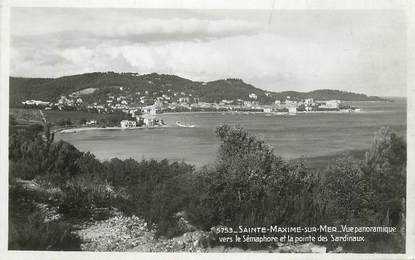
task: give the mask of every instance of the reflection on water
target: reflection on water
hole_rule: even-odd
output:
[[[69,134],[58,134],[56,139],[63,139],[73,144],[82,151],[90,151],[100,159],[107,159],[115,157],[124,158],[133,158],[139,160],[153,158],[157,159],[182,160],[200,166],[214,160],[219,142],[214,132],[216,127],[224,123],[243,127],[261,138],[267,143],[273,146],[276,153],[285,158],[310,157],[319,156],[354,149],[365,149],[370,145],[374,134],[381,126],[389,126],[400,135],[406,135],[406,104],[404,99],[393,103],[355,103],[361,108],[362,112],[338,114],[298,114],[294,116],[265,116],[265,114],[238,114],[204,113],[164,114],[159,116],[171,127],[154,129],[120,130],[112,131],[104,130],[88,131]],[[176,120],[198,126],[194,128],[180,128],[175,124]]]

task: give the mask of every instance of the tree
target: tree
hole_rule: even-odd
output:
[[[205,169],[199,172],[194,181],[195,192],[199,195],[191,200],[188,210],[193,222],[206,229],[216,225],[224,225],[234,227],[241,225],[249,226],[286,225],[296,225],[305,224],[319,218],[313,207],[315,206],[312,200],[319,187],[319,179],[304,167],[303,163],[295,164],[287,163],[273,153],[273,149],[262,141],[240,128],[235,128],[225,125],[217,128],[216,133],[222,142],[220,146],[217,160],[214,169]]]
[[[357,226],[395,226],[402,232],[395,234],[369,233],[365,243],[350,245],[353,249],[366,247],[358,250],[366,252],[402,252],[406,235],[404,233],[405,221],[406,175],[406,144],[403,138],[399,137],[388,128],[382,128],[376,133],[371,147],[366,153],[364,161],[358,161],[347,158],[343,158],[330,167],[326,173],[327,177],[324,184],[326,188],[325,192],[328,199],[327,211],[328,216],[327,222],[335,224],[345,224]]]
[[[79,124],[83,124],[82,125],[86,124],[87,120],[86,118],[82,118],[79,120]]]

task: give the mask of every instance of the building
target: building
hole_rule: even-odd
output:
[[[50,102],[43,101],[39,100],[25,100],[27,101],[23,101],[22,104],[25,105],[43,106],[49,106],[50,104]]]
[[[143,114],[156,115],[156,113],[157,111],[155,106],[148,106],[144,107],[141,109]]]
[[[308,98],[304,100],[304,104],[308,105],[312,105],[314,102],[313,98]]]
[[[341,101],[339,100],[328,100],[326,103],[326,107],[332,109],[339,109],[339,108]]]
[[[180,102],[178,103],[189,103],[189,97],[180,97],[178,101]]]
[[[89,126],[93,126],[97,125],[97,120],[90,120],[84,123],[86,124],[84,125]]]
[[[136,121],[127,120],[123,120],[120,122],[121,128],[135,128],[136,126]]]
[[[295,115],[297,111],[297,107],[295,106],[289,106],[288,109],[288,113],[291,115]]]
[[[149,127],[150,126],[154,126],[154,119],[152,118],[143,118],[143,122],[145,126]]]
[[[220,102],[226,104],[232,104],[233,102],[233,100],[228,100],[224,99]]]
[[[164,94],[163,93],[162,98],[166,100],[170,100],[170,97],[168,95]]]
[[[257,99],[257,95],[254,93],[250,93],[249,96],[249,98],[257,100],[255,99]]]
[[[244,101],[243,104],[244,107],[251,107],[252,105],[253,104],[249,101]]]
[[[287,99],[285,102],[286,105],[289,106],[295,106],[295,108],[298,104],[297,101],[289,100]]]
[[[341,102],[340,100],[328,100],[326,101],[320,101],[319,104],[320,102],[319,108],[326,109],[339,109]]]

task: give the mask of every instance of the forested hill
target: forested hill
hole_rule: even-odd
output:
[[[296,99],[313,98],[317,100],[322,100],[337,99],[351,101],[383,101],[384,99],[377,97],[370,97],[363,94],[359,94],[334,90],[317,90],[305,93],[292,91],[276,92],[271,92],[260,89],[246,83],[240,79],[225,79],[207,82],[194,81],[173,75],[159,74],[155,73],[142,75],[135,73],[96,72],[55,78],[30,78],[10,77],[10,106],[19,106],[23,100],[34,99],[45,101],[52,101],[62,95],[68,95],[74,92],[86,89],[93,88],[98,90],[91,94],[92,96],[104,93],[124,94],[141,92],[172,94],[175,92],[190,94],[194,97],[199,97],[200,101],[211,102],[218,102],[224,99],[239,99],[248,100],[248,95],[252,93],[256,94],[260,103],[267,104],[272,103],[276,99],[285,100],[287,96]],[[127,93],[115,93],[121,89],[118,87],[123,87],[121,92]]]
[[[300,99],[312,98],[315,100],[335,100],[333,99],[348,101],[387,101],[387,99],[375,96],[368,96],[363,94],[331,89],[321,89],[308,92],[286,91],[276,93],[278,99],[288,96],[293,97]]]

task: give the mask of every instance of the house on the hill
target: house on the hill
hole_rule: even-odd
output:
[[[254,93],[250,93],[249,96],[249,98],[257,100],[255,99],[257,99],[257,95]]]

